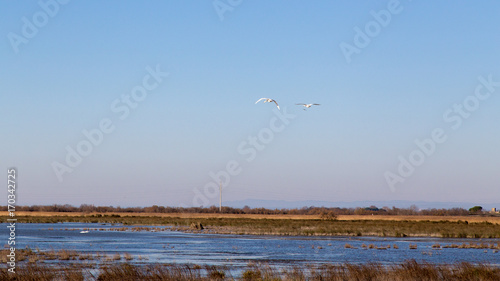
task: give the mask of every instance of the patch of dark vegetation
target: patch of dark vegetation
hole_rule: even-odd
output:
[[[68,280],[112,281],[119,280],[125,281],[146,280],[186,281],[197,280],[246,280],[250,281],[257,280],[336,280],[426,280],[430,281],[439,280],[450,280],[454,281],[469,280],[500,280],[500,268],[483,264],[458,263],[449,265],[439,265],[427,263],[421,263],[414,260],[409,260],[400,264],[385,266],[376,263],[362,264],[344,264],[336,265],[330,264],[302,266],[287,266],[278,268],[264,264],[248,264],[238,276],[232,276],[228,267],[224,266],[165,264],[136,265],[125,263],[110,265],[104,265],[97,269],[80,266],[70,265],[66,266],[58,264],[49,266],[32,263],[17,268],[16,274],[10,274],[6,271],[0,272],[0,280],[39,280],[43,281]]]

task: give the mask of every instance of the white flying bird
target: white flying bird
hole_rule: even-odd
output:
[[[269,102],[274,102],[276,105],[279,111],[280,109],[280,108],[278,104],[275,100],[268,98],[263,98],[259,99],[256,103],[256,105],[259,101],[264,100],[264,103]]]
[[[305,107],[304,110],[306,110],[306,108],[309,108],[314,105],[321,105],[319,104],[315,104],[317,103],[312,104],[308,104],[300,103],[295,105],[301,105]]]

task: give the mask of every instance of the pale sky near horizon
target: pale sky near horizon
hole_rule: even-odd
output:
[[[85,204],[124,206],[166,205],[171,206],[218,205],[217,181],[209,173],[231,175],[221,178],[224,185],[224,200],[262,199],[295,201],[304,200],[341,201],[388,200],[500,203],[500,51],[500,3],[496,1],[312,1],[68,1],[43,0],[39,1],[1,1],[0,7],[1,26],[0,58],[1,166],[6,180],[8,167],[18,168],[18,204]],[[281,108],[279,115],[274,104],[254,102],[263,97],[275,98]],[[304,110],[295,103],[318,103],[322,105]]]

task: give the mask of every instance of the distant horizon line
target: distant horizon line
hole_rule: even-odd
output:
[[[482,206],[486,209],[495,207],[500,209],[500,203],[471,202],[461,201],[422,201],[400,200],[390,200],[386,201],[370,200],[344,201],[303,200],[299,200],[293,201],[281,199],[276,200],[262,199],[245,199],[241,200],[233,200],[222,202],[222,207],[243,208],[247,206],[251,208],[282,209],[294,209],[307,207],[320,208],[365,208],[374,206],[381,209],[385,207],[408,208],[414,206],[421,210],[430,209],[443,209],[462,208],[467,209],[476,206]],[[155,206],[173,208],[203,208],[218,207],[218,203],[204,206],[184,206],[153,203],[146,205],[138,205],[134,206],[130,205],[122,206],[118,202],[107,204],[97,204],[88,202],[86,203],[66,203],[18,204],[18,206],[26,206],[30,207],[37,206],[55,206],[53,205],[63,206],[68,205],[74,207],[78,207],[85,205],[99,207],[142,208]]]

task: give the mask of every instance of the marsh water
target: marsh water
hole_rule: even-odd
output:
[[[499,243],[500,239],[459,239],[425,238],[347,237],[274,236],[205,234],[201,233],[187,233],[169,230],[159,231],[132,231],[134,226],[82,223],[66,223],[44,224],[32,223],[28,224],[16,224],[16,246],[18,250],[27,247],[44,251],[67,249],[85,253],[99,253],[109,255],[129,253],[133,258],[131,263],[186,263],[204,265],[224,265],[237,267],[245,266],[250,262],[264,262],[271,265],[299,265],[333,263],[364,263],[375,262],[383,264],[395,264],[410,259],[440,264],[460,262],[483,263],[500,266],[500,253],[490,249],[431,248],[435,244],[444,245],[470,243]],[[391,245],[389,249],[363,249],[363,244],[382,248]],[[410,249],[410,244],[416,245],[418,249]],[[88,233],[80,233],[87,228],[91,228]],[[347,243],[354,248],[346,248]],[[120,227],[122,231],[112,230]],[[144,226],[152,229],[152,226]]]

